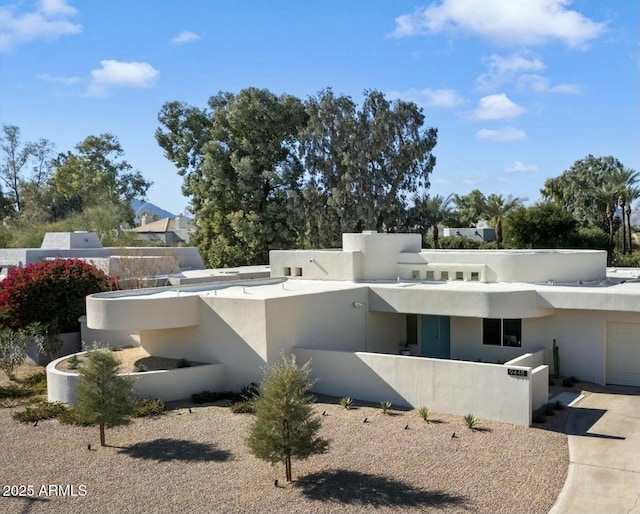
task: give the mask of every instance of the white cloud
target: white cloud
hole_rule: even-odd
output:
[[[545,65],[540,59],[534,58],[530,58],[520,53],[505,57],[494,54],[485,60],[485,64],[488,68],[488,72],[480,75],[476,80],[479,88],[483,90],[490,90],[500,86],[503,84],[512,82],[518,74],[524,71],[538,71],[544,69]]]
[[[518,78],[518,83],[521,88],[543,93],[549,92],[552,93],[559,93],[578,94],[580,91],[580,86],[573,84],[563,83],[555,85],[551,85],[550,80],[546,77],[534,74],[525,74]]]
[[[40,0],[36,10],[27,12],[18,12],[18,5],[0,7],[0,53],[11,50],[20,44],[38,39],[53,39],[62,35],[81,33],[83,29],[81,24],[74,23],[69,19],[77,13],[77,9],[71,6],[64,0]]]
[[[482,129],[476,132],[476,138],[478,139],[496,142],[508,142],[522,140],[526,139],[526,134],[523,130],[508,126],[496,130],[486,129]]]
[[[538,166],[531,164],[525,164],[520,161],[516,160],[512,166],[505,168],[505,173],[534,173],[538,172]]]
[[[105,96],[113,88],[121,87],[144,88],[149,88],[154,86],[159,76],[159,71],[153,68],[150,64],[142,62],[121,62],[113,60],[104,60],[100,62],[102,67],[91,72],[92,81],[87,91],[87,96]]]
[[[79,77],[74,76],[70,77],[53,76],[46,74],[41,74],[37,76],[38,79],[49,82],[60,83],[64,85],[71,85],[79,83],[83,80]]]
[[[201,36],[196,33],[189,31],[183,31],[178,35],[171,39],[171,42],[175,44],[182,44],[194,41],[201,39]]]
[[[500,93],[482,97],[478,106],[471,114],[471,118],[478,120],[493,120],[513,118],[527,111],[524,107],[518,105],[509,99],[505,93]]]
[[[465,102],[464,99],[458,95],[456,91],[452,89],[432,89],[427,88],[423,89],[412,89],[404,91],[390,91],[385,95],[391,99],[399,99],[407,101],[411,101],[421,106],[447,108],[453,108]]]
[[[567,9],[570,0],[442,0],[426,7],[404,15],[397,17],[395,31],[388,37],[403,37],[423,34],[456,33],[475,35],[500,44],[523,46],[542,45],[552,41],[560,41],[570,47],[577,48],[583,47],[591,40],[601,35],[605,29],[605,24],[593,21],[577,11]]]

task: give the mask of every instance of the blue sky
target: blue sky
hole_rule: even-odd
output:
[[[179,100],[202,108],[217,91],[237,92],[246,87],[266,88],[277,94],[290,93],[303,99],[328,87],[359,102],[365,89],[378,89],[391,98],[411,99],[424,108],[427,125],[438,128],[437,163],[431,178],[431,192],[464,194],[476,188],[485,193],[514,194],[536,202],[545,178],[556,176],[587,155],[614,155],[629,168],[640,169],[638,0],[438,0],[419,3],[402,0],[183,1],[3,0],[0,4],[0,123],[20,126],[23,140],[50,139],[62,153],[88,136],[109,132],[119,137],[127,161],[154,183],[147,199],[177,215],[189,204],[180,192],[182,181],[154,139],[158,112],[166,101]]]

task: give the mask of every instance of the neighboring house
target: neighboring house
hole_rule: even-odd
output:
[[[380,234],[369,230],[360,234],[344,234],[342,250],[271,251],[270,256],[271,279],[105,293],[87,297],[87,327],[97,332],[108,330],[139,333],[140,345],[152,355],[214,363],[217,371],[193,385],[194,391],[236,389],[262,378],[264,364],[276,362],[282,352],[293,352],[303,361],[310,359],[317,392],[378,402],[386,399],[396,405],[427,406],[433,410],[529,425],[533,410],[548,402],[549,373],[553,373],[552,345],[555,339],[559,348],[561,374],[601,384],[640,385],[640,269],[612,269],[607,273],[605,252],[558,250],[422,250],[419,234]],[[50,400],[68,398],[63,391],[50,380]],[[158,390],[170,400],[172,384]],[[405,342],[412,356],[400,355]]]
[[[140,218],[140,226],[127,230],[135,235],[137,239],[153,242],[158,242],[163,246],[176,246],[180,244],[189,245],[191,235],[195,229],[193,221],[186,218],[182,214],[175,218],[165,218],[150,222],[147,222],[147,215],[143,213]]]
[[[196,247],[175,247],[169,248],[147,247],[103,247],[96,233],[81,231],[75,232],[60,232],[46,233],[40,248],[14,249],[0,249],[0,265],[3,275],[11,267],[20,267],[46,260],[61,258],[78,258],[92,263],[110,275],[121,276],[124,280],[135,279],[148,279],[155,285],[167,283],[169,275],[174,273],[178,276],[191,270],[204,270],[204,265]]]
[[[476,241],[481,241],[488,242],[496,240],[495,229],[490,227],[475,227],[473,228],[443,228],[443,235],[446,237],[464,237]]]

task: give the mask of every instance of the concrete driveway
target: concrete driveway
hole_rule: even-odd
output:
[[[567,426],[570,462],[566,483],[549,514],[574,513],[640,514],[640,395],[609,393],[592,393],[574,404]]]

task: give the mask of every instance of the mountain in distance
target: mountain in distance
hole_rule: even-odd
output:
[[[131,207],[133,210],[135,215],[135,219],[139,220],[141,214],[144,212],[152,216],[157,215],[158,219],[171,218],[176,218],[177,216],[168,211],[165,210],[150,202],[145,201],[137,199],[133,199],[131,202]]]

